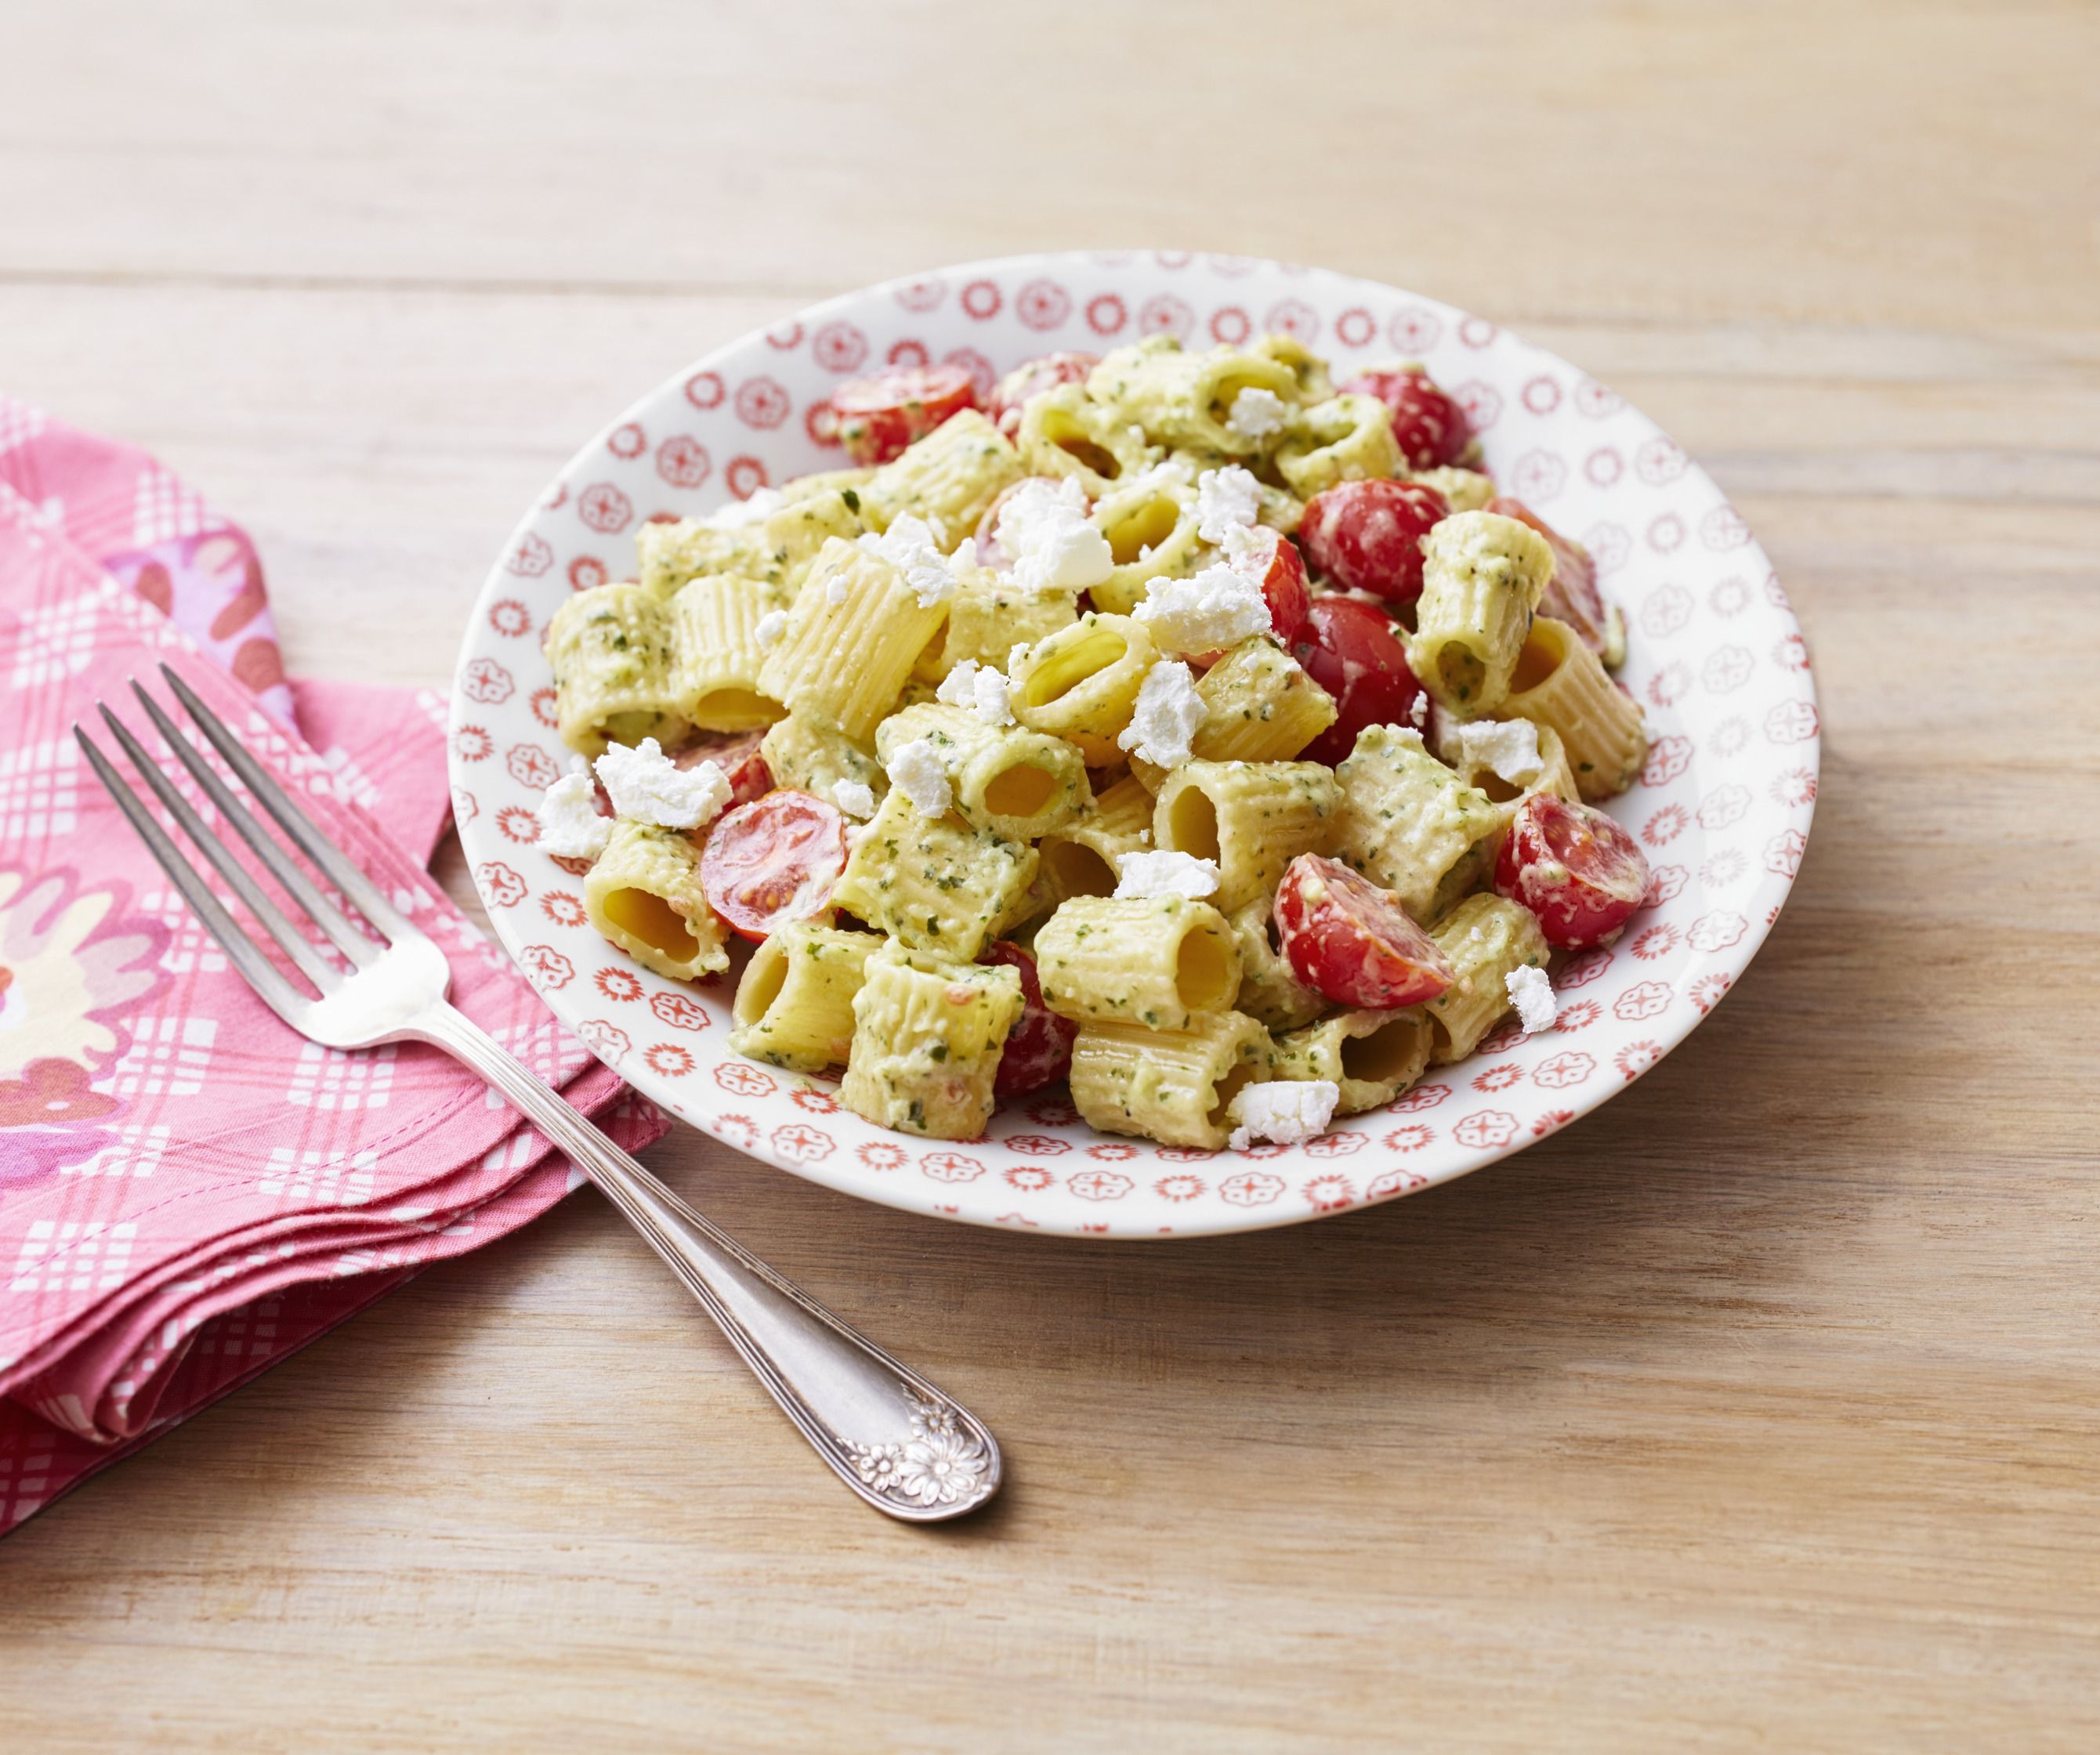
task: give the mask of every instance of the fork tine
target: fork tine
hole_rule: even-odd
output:
[[[383,954],[383,946],[360,931],[262,827],[179,730],[160,707],[135,678],[132,689],[165,741],[262,862],[334,943],[358,967],[366,967]]]
[[[172,883],[259,997],[292,1028],[303,1031],[301,1017],[311,1001],[292,986],[230,916],[201,877],[82,728],[76,725],[73,732],[95,773]]]
[[[209,831],[194,809],[174,787],[124,723],[105,704],[99,708],[103,718],[139,774],[183,831],[320,992],[325,994],[340,982],[341,975],[311,945]]]
[[[393,906],[369,879],[329,840],[173,669],[163,663],[161,673],[194,721],[249,791],[296,844],[353,905],[389,939],[419,937],[421,933]]]

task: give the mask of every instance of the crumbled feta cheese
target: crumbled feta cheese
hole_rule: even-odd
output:
[[[1410,709],[1409,717],[1413,725],[1418,730],[1426,725],[1431,699],[1424,690],[1418,693]]]
[[[832,801],[842,813],[851,818],[863,819],[871,817],[876,807],[873,792],[867,783],[844,778],[836,783],[832,789]]]
[[[1239,390],[1229,412],[1225,425],[1238,435],[1255,443],[1282,429],[1287,421],[1287,406],[1276,393],[1258,386],[1249,386]]]
[[[538,845],[552,856],[594,859],[606,849],[614,827],[613,820],[598,814],[594,787],[589,770],[580,758],[575,758],[568,771],[546,789],[536,814],[539,827]]]
[[[768,611],[759,619],[755,629],[756,640],[761,649],[770,648],[777,643],[785,633],[788,620],[788,613],[783,609],[774,609]]]
[[[973,659],[964,659],[955,665],[936,690],[938,700],[973,712],[986,725],[996,727],[1013,724],[1015,719],[1009,705],[1008,678],[1000,672]]]
[[[835,574],[827,580],[826,590],[827,602],[833,607],[844,603],[849,593],[847,583],[843,575]]]
[[[885,559],[899,569],[922,607],[929,608],[951,597],[959,583],[951,558],[942,552],[935,526],[916,515],[907,514],[896,518],[884,534],[864,533],[857,542],[863,551]],[[965,564],[974,560],[973,544]]]
[[[1190,760],[1190,742],[1207,717],[1207,704],[1197,691],[1188,665],[1171,660],[1156,664],[1144,677],[1130,725],[1117,738],[1118,745],[1141,759],[1167,769],[1177,766]]]
[[[1427,745],[1443,760],[1449,763],[1456,758],[1458,748],[1458,732],[1464,721],[1432,699],[1428,708]]]
[[[1460,725],[1456,730],[1457,749],[1463,764],[1486,766],[1503,780],[1513,785],[1523,785],[1536,778],[1544,765],[1533,722],[1520,718],[1507,721],[1476,721]]]
[[[1106,537],[1087,519],[1085,493],[1075,477],[1056,484],[1035,478],[1021,483],[1002,505],[997,527],[997,541],[1012,559],[1015,582],[1030,589],[1081,591],[1108,580],[1115,564]]]
[[[1507,990],[1527,1034],[1538,1034],[1555,1029],[1557,1017],[1557,999],[1548,977],[1541,968],[1524,965],[1509,972],[1505,978]]]
[[[1158,647],[1167,652],[1198,654],[1226,648],[1251,635],[1270,632],[1273,623],[1260,582],[1223,565],[1214,565],[1189,579],[1156,578],[1148,584],[1146,599],[1135,611],[1135,620],[1145,624]]]
[[[1132,477],[1117,488],[1117,496],[1164,492],[1180,496],[1193,486],[1193,476],[1189,465],[1179,458],[1167,458]],[[1137,444],[1144,443],[1141,429],[1132,429]]]
[[[783,495],[775,488],[761,487],[741,501],[731,501],[702,521],[711,528],[726,530],[742,528],[761,523],[786,504]]]
[[[885,766],[893,786],[902,792],[920,815],[938,818],[946,814],[952,801],[952,792],[945,763],[936,744],[924,737],[903,744],[895,750]]]
[[[1250,472],[1234,465],[1223,469],[1206,470],[1198,477],[1197,490],[1198,531],[1203,540],[1215,545],[1223,545],[1228,530],[1255,523],[1260,507],[1260,483]]]
[[[1014,677],[1033,650],[1031,642],[1016,642],[1009,650],[1006,663],[1006,673],[1010,679]]]
[[[732,789],[721,765],[710,759],[682,769],[663,754],[655,739],[646,739],[637,747],[611,746],[596,759],[595,771],[618,816],[668,828],[690,829],[713,820],[729,804]]]
[[[1231,1150],[1245,1150],[1258,1138],[1283,1144],[1295,1144],[1321,1135],[1331,1120],[1339,1097],[1339,1084],[1329,1080],[1277,1080],[1244,1086],[1233,1097],[1228,1109],[1229,1117],[1238,1124],[1227,1142]]]
[[[1198,899],[1215,894],[1222,877],[1218,862],[1172,850],[1123,853],[1116,858],[1118,881],[1114,894],[1116,899],[1145,899],[1171,895]]]

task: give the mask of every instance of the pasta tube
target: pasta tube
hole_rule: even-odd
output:
[[[1083,385],[1065,383],[1030,398],[1023,406],[1015,441],[1026,470],[1033,474],[1079,479],[1090,500],[1098,500],[1122,483],[1143,474],[1158,461],[1159,451],[1147,443],[1143,434],[1089,399]]]
[[[804,492],[757,522],[724,527],[704,519],[643,524],[636,539],[642,584],[659,597],[668,597],[695,577],[726,573],[751,579],[766,588],[772,606],[791,602],[813,560],[830,537],[853,538],[866,529],[857,491],[848,484],[841,489]]]
[[[1331,832],[1334,853],[1382,888],[1392,891],[1417,922],[1429,923],[1478,877],[1486,848],[1499,820],[1491,801],[1429,754],[1418,733],[1405,728],[1371,725],[1361,732],[1351,756],[1334,770],[1341,794]]]
[[[841,781],[866,786],[878,800],[889,787],[886,772],[875,757],[836,728],[807,714],[791,714],[770,727],[761,744],[761,752],[774,786],[810,792],[828,802],[836,803],[836,791]]]
[[[1127,615],[1145,600],[1149,581],[1158,577],[1193,575],[1208,550],[1200,538],[1193,474],[1185,469],[1172,466],[1150,471],[1106,492],[1094,509],[1091,518],[1109,544],[1113,567],[1108,579],[1091,589],[1090,598],[1096,608]]]
[[[1039,844],[1042,875],[1056,901],[1077,897],[1112,895],[1118,881],[1118,859],[1122,854],[1151,848],[1154,797],[1135,778],[1126,776],[1095,796],[1092,806],[1075,821],[1043,837]]]
[[[1227,912],[1273,892],[1287,864],[1302,853],[1326,851],[1340,795],[1334,774],[1318,763],[1193,761],[1174,770],[1162,786],[1155,804],[1154,832],[1157,847],[1217,862],[1221,874],[1215,904]]]
[[[1242,978],[1234,1008],[1273,1030],[1294,1030],[1317,1018],[1329,1006],[1324,996],[1299,984],[1273,934],[1273,897],[1264,897],[1243,906],[1229,917],[1241,955]]]
[[[855,1027],[852,1003],[862,983],[863,964],[885,941],[870,934],[842,931],[805,920],[783,925],[758,946],[747,966],[735,998],[730,1044],[737,1052],[789,1069],[813,1073],[846,1062]]]
[[[1233,647],[1197,681],[1196,691],[1207,704],[1206,717],[1190,740],[1191,752],[1198,760],[1277,762],[1295,756],[1333,723],[1338,713],[1335,703],[1271,637],[1255,635]],[[1132,769],[1152,791],[1163,783],[1165,771],[1142,761],[1133,761]]]
[[[558,730],[568,747],[595,756],[613,742],[631,746],[652,736],[668,747],[684,737],[688,724],[677,710],[672,622],[661,605],[641,586],[623,583],[597,587],[576,594],[560,605],[549,626],[545,650],[555,679]]]
[[[912,948],[969,960],[980,954],[999,923],[1008,918],[1035,880],[1039,860],[1035,849],[976,831],[953,814],[939,819],[922,816],[901,791],[893,788],[854,846],[832,897],[832,905]]]
[[[733,575],[699,576],[679,589],[668,603],[673,648],[673,674],[675,703],[681,716],[692,725],[709,731],[743,731],[769,726],[784,715],[780,703],[760,691],[757,684],[764,655],[757,637],[758,621],[773,606],[770,592],[763,584]]]
[[[1465,1059],[1512,1003],[1506,978],[1519,967],[1545,968],[1550,951],[1536,918],[1528,910],[1499,896],[1480,894],[1466,897],[1430,933],[1458,973],[1453,986],[1426,1006],[1432,1037],[1428,1058],[1435,1064],[1447,1064]]]
[[[1078,749],[1061,739],[1017,726],[992,726],[964,708],[938,702],[906,708],[884,722],[877,734],[877,754],[886,761],[902,745],[921,739],[929,740],[942,754],[953,787],[955,806],[973,827],[1011,841],[1029,841],[1075,820],[1092,800],[1084,764]]]
[[[951,553],[975,527],[999,493],[1025,474],[1018,452],[981,412],[966,408],[910,446],[902,455],[880,467],[858,492],[862,514],[878,531],[885,531],[897,518],[911,513],[946,534],[941,545]]]
[[[1256,1021],[1234,1012],[1203,1016],[1189,1031],[1155,1031],[1140,1024],[1088,1023],[1083,1025],[1074,1047],[1070,1084],[1073,1102],[1088,1124],[1102,1131],[1145,1137],[1173,1146],[1216,1149],[1224,1147],[1230,1131],[1228,1107],[1238,1090],[1262,1074],[1268,1048],[1268,1034]]]
[[[584,883],[584,901],[589,919],[604,937],[658,973],[678,979],[694,979],[728,967],[722,926],[704,893],[699,875],[699,849],[685,832],[623,818],[616,823],[606,850],[593,864]]]
[[[1502,712],[1528,718],[1558,737],[1582,798],[1594,803],[1623,792],[1637,778],[1646,760],[1648,740],[1640,706],[1612,681],[1599,659],[1566,624],[1541,615],[1535,619],[1515,662],[1509,693],[1501,704]]]
[[[1230,421],[1234,403],[1243,390],[1264,390],[1293,405],[1299,400],[1299,380],[1290,367],[1257,353],[1221,346],[1200,352],[1186,351],[1171,337],[1156,337],[1112,351],[1095,367],[1087,382],[1088,394],[1119,421],[1140,426],[1148,439],[1171,448],[1185,448],[1226,457],[1251,456],[1262,449],[1261,440]]]
[[[938,655],[941,676],[967,659],[1004,672],[1014,645],[1033,645],[1073,624],[1078,618],[1077,596],[1072,590],[1030,590],[1015,585],[1009,578],[985,568],[965,575],[950,602],[946,641]]]
[[[923,607],[897,567],[842,540],[833,539],[823,549],[796,599],[784,632],[765,655],[758,677],[760,692],[805,717],[836,725],[850,738],[865,742],[892,709],[920,653],[938,634],[947,615],[945,602]]]
[[[1553,573],[1553,550],[1538,533],[1518,520],[1489,512],[1454,514],[1436,524],[1423,540],[1424,587],[1417,605],[1417,631],[1407,644],[1410,665],[1432,696],[1449,710],[1468,717],[1493,711],[1508,695],[1533,615]]]
[[[1383,1106],[1418,1079],[1428,1064],[1433,1030],[1422,1007],[1392,1010],[1354,1010],[1340,1012],[1277,1038],[1270,1068],[1271,1078],[1283,1080],[1325,1080],[1335,1082],[1340,1090],[1336,1113],[1357,1113]]]
[[[981,965],[919,951],[892,942],[866,957],[860,988],[853,1000],[854,1031],[840,1099],[849,1109],[882,1126],[932,1137],[965,1140],[982,1135],[992,1113],[996,1070],[1006,1038],[1024,1008],[1021,978],[1012,967]]]
[[[1128,726],[1145,676],[1158,657],[1151,637],[1143,625],[1126,616],[1089,612],[1076,623],[1035,645],[1014,669],[1010,700],[1016,719],[1032,730],[1065,739],[1077,747],[1089,764],[1103,766],[1119,759],[1115,738]]]
[[[1090,897],[1066,900],[1036,934],[1034,946],[1045,1005],[1061,1016],[1083,1021],[1137,1024],[1153,1030],[1189,1030],[1204,1014],[1223,1012],[1231,1006],[1242,980],[1239,951],[1231,928],[1219,911],[1205,902],[1178,895],[1126,900]]]
[[[1390,412],[1376,398],[1357,393],[1345,393],[1304,410],[1302,433],[1286,440],[1277,453],[1276,466],[1293,493],[1304,501],[1345,480],[1391,478],[1401,473],[1402,460],[1392,432]]]

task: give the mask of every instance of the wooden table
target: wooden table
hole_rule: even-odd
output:
[[[0,1547],[0,1745],[11,1750],[642,1749],[2091,1748],[2100,1736],[2100,1303],[2093,1125],[2100,876],[2100,310],[2093,95],[2100,17],[2077,5],[1410,6],[902,7],[551,6],[75,4],[14,11],[0,122],[0,385],[158,452],[257,535],[295,667],[443,686],[466,605],[520,505],[607,412],[707,347],[835,289],[962,256],[1083,244],[1195,244],[1324,262],[1431,290],[1524,331],[1620,387],[1708,464],[1767,544],[1810,630],[1824,692],[1825,788],[1799,889],[1755,968],[1691,1043],[1608,1109],[1490,1172],[1396,1206],[1248,1238],[1130,1249],[984,1233],[857,1204],[682,1133],[653,1161],[751,1244],[987,1413],[1010,1447],[1010,1489],[975,1525],[932,1533],[888,1525],[839,1493],[673,1284],[594,1198],[418,1283],[41,1517]]]

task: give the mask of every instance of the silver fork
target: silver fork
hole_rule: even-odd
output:
[[[340,909],[258,820],[137,681],[131,686],[161,737],[260,862],[351,967],[342,968],[300,931],[207,827],[125,724],[104,704],[100,715],[148,788],[313,990],[303,992],[235,921],[198,872],[83,728],[73,731],[95,772],[189,905],[260,998],[290,1027],[315,1043],[347,1051],[410,1040],[439,1047],[479,1074],[595,1183],[692,1292],[820,1457],[863,1501],[897,1519],[925,1523],[961,1516],[991,1498],[1003,1471],[997,1442],[977,1419],[922,1377],[885,1353],[693,1210],[447,1001],[450,973],[445,957],[319,829],[174,672],[163,664],[164,680],[212,747],[295,846],[349,904]]]

